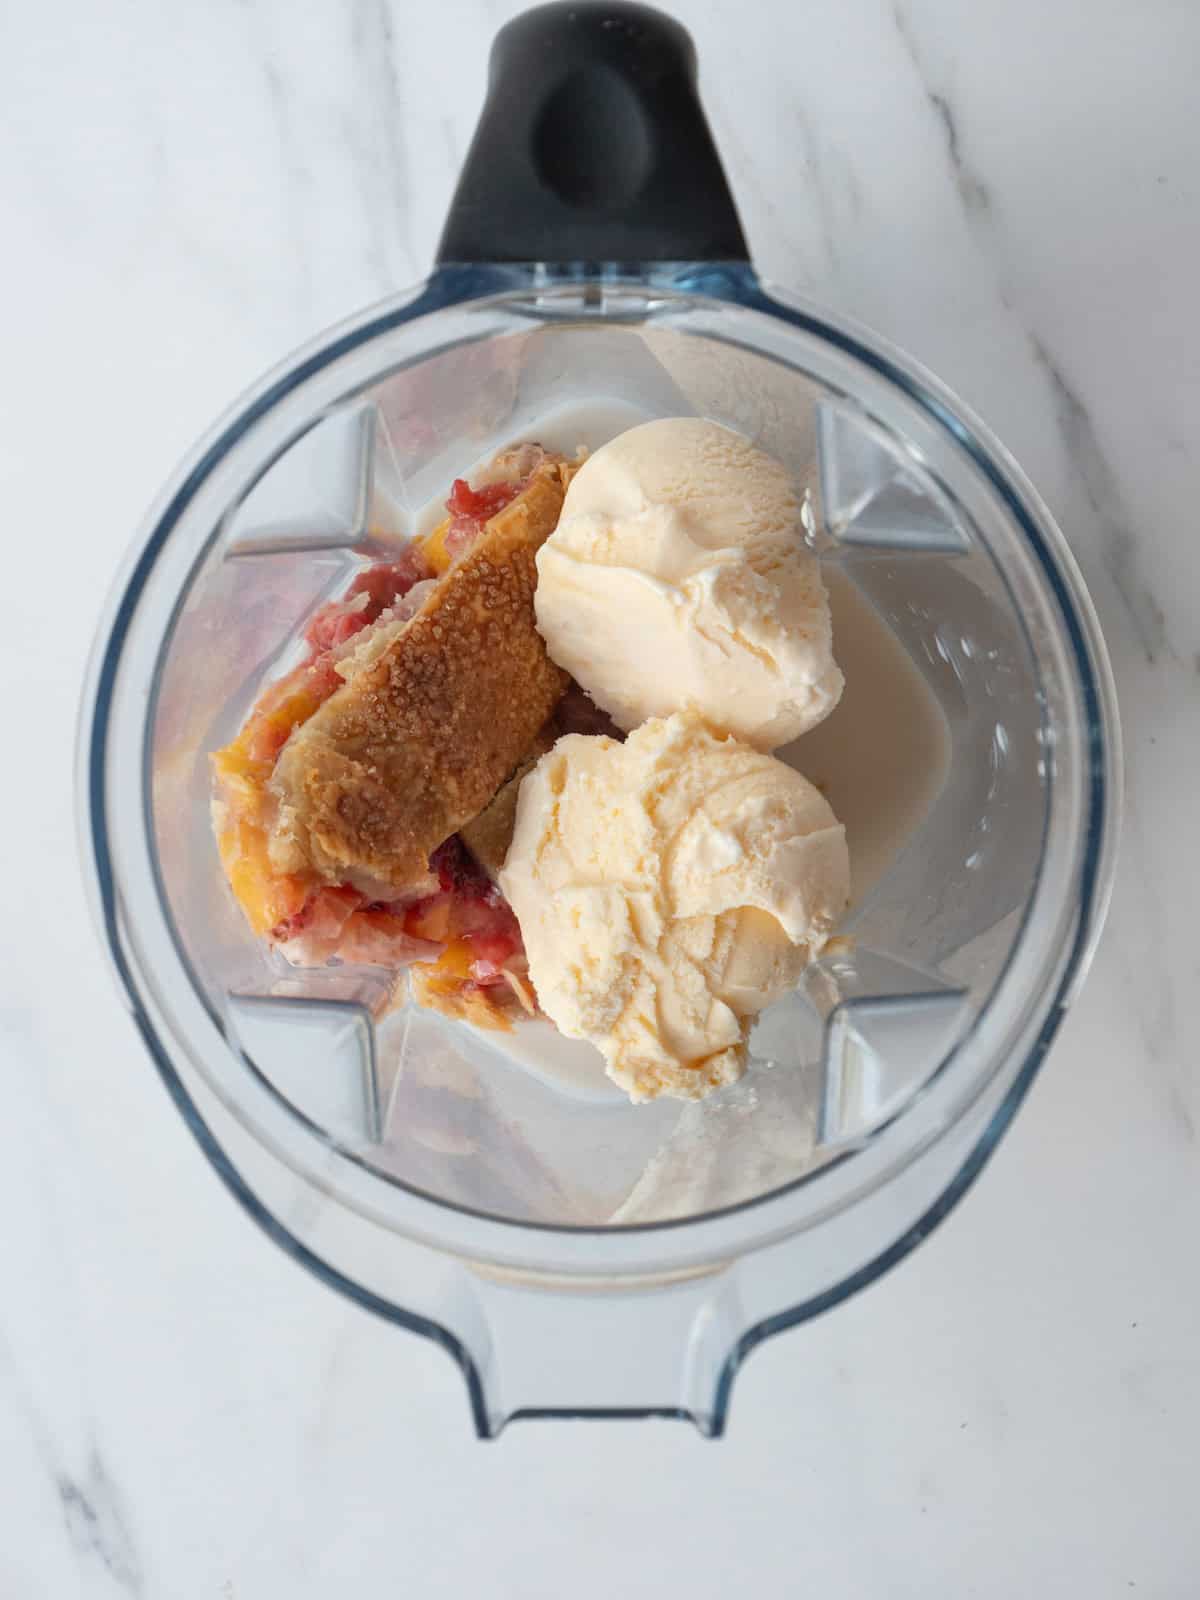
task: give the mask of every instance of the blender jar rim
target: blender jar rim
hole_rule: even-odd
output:
[[[444,265],[414,293],[397,295],[317,337],[253,387],[197,445],[148,519],[114,594],[94,652],[81,718],[81,814],[94,908],[139,1026],[175,1097],[214,1163],[229,1180],[228,1164],[195,1108],[154,1022],[153,983],[119,932],[120,886],[110,844],[105,761],[121,652],[155,562],[192,500],[221,462],[278,404],[339,359],[398,327],[439,311],[484,309],[544,291],[552,304],[524,309],[556,319],[563,314],[560,297],[574,287],[587,291],[651,290],[672,310],[694,303],[758,313],[828,342],[900,388],[964,451],[1015,520],[1057,608],[1083,704],[1086,735],[1079,757],[1088,763],[1077,865],[1071,879],[1077,913],[1061,950],[1060,968],[1038,994],[1038,1027],[1021,1041],[1025,1062],[983,1138],[934,1208],[942,1215],[975,1174],[1027,1087],[1094,948],[1110,888],[1119,806],[1119,734],[1111,676],[1091,604],[1062,535],[1011,458],[961,403],[918,365],[844,319],[768,293],[747,263],[656,263],[649,265]],[[388,1218],[388,1225],[440,1247],[488,1255],[479,1229],[495,1232],[495,1259],[527,1259],[530,1234],[549,1233],[577,1242],[699,1232],[749,1216],[769,1225],[740,1246],[772,1236],[767,1210],[780,1219],[774,1235],[810,1225],[814,1218],[788,1223],[779,1208],[797,1189],[829,1175],[857,1149],[771,1192],[717,1211],[659,1222],[603,1226],[511,1221],[440,1199],[363,1163],[350,1149],[339,1154],[440,1216],[456,1213],[468,1230],[447,1245],[446,1230]],[[706,1260],[740,1245],[723,1225],[701,1253]],[[1004,988],[1007,964],[972,1027],[976,1031]],[[974,1083],[976,1095],[1009,1056],[1003,1049]],[[929,1137],[942,1137],[973,1102],[974,1094]],[[291,1165],[291,1157],[251,1122],[255,1136]],[[655,315],[651,307],[617,318],[641,324]],[[151,718],[146,715],[142,758],[148,761]],[[326,1152],[335,1142],[322,1130],[315,1130]],[[925,1147],[924,1142],[904,1153],[905,1164]],[[873,1180],[872,1190],[893,1174],[890,1168]],[[947,1058],[954,1059],[970,1043],[970,1035]],[[293,1120],[306,1120],[279,1096]],[[835,1207],[854,1203],[853,1193]]]

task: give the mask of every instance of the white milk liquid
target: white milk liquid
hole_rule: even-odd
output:
[[[846,680],[841,702],[824,722],[775,754],[821,788],[845,828],[851,869],[851,911],[862,902],[927,816],[943,785],[949,760],[949,737],[944,715],[910,656],[856,585],[841,569],[825,564],[822,574],[830,596],[835,658]]]

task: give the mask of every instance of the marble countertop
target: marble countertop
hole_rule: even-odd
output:
[[[0,1594],[7,1600],[130,1595],[188,1600],[360,1594],[575,1596],[810,1592],[832,1597],[1193,1597],[1200,1582],[1200,1190],[1198,746],[1200,595],[1195,503],[1200,460],[1200,196],[1195,105],[1200,9],[1173,1],[742,0],[735,8],[673,0],[700,48],[705,99],[762,271],[888,334],[945,377],[1006,441],[1055,511],[1087,575],[1114,657],[1128,745],[1127,823],[1113,913],[1091,977],[1011,1134],[966,1203],[912,1260],[834,1313],[761,1349],[738,1380],[727,1439],[710,1445],[682,1424],[517,1425],[493,1446],[475,1442],[459,1374],[439,1349],[381,1324],[322,1289],[243,1220],[170,1106],[115,995],[84,911],[75,858],[71,736],[79,679],[100,597],[153,492],[188,444],[240,388],[315,329],[425,273],[482,94],[486,42],[513,8],[502,1],[158,4],[10,6],[0,30],[0,188],[7,225],[0,274],[7,301],[0,451],[10,575],[2,651],[10,682],[3,822],[10,866],[0,951],[0,1061],[7,1094],[0,1149]]]

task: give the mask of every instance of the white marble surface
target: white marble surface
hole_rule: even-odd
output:
[[[7,6],[0,22],[0,282],[6,301],[0,459],[9,579],[0,648],[10,683],[2,812],[9,864],[0,956],[0,1593],[5,1600],[136,1595],[186,1600],[328,1595],[716,1595],[1190,1597],[1200,1591],[1200,1212],[1196,801],[1200,652],[1196,487],[1200,466],[1200,207],[1195,106],[1200,10],[1185,0],[747,1],[725,8],[675,0],[699,42],[707,102],[762,270],[891,334],[958,388],[1010,445],[1058,514],[1091,583],[1116,663],[1128,745],[1128,820],[1113,918],[1091,979],[1012,1134],[966,1204],[913,1260],[844,1308],[756,1353],[737,1386],[728,1438],[712,1446],[681,1425],[517,1425],[496,1445],[475,1443],[458,1374],[438,1349],[375,1322],[320,1288],[243,1221],[167,1102],[109,985],[76,884],[70,739],[86,637],[115,564],[154,489],[193,437],[241,386],[314,329],[424,273],[481,95],[487,39],[513,7],[495,0],[191,3]]]

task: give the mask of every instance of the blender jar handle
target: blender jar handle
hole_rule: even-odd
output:
[[[696,52],[687,31],[671,18],[646,6],[615,1],[575,4],[565,0],[523,13],[498,32],[490,55],[487,97],[438,247],[437,264],[748,261],[747,247],[731,194],[697,94]]]

